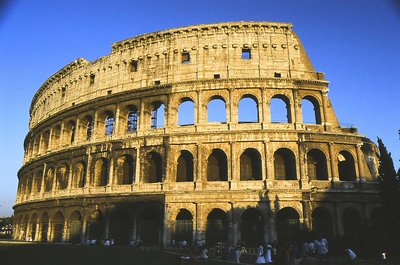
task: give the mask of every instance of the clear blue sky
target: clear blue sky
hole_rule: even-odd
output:
[[[0,153],[0,216],[11,215],[17,187],[17,171],[22,166],[23,150],[23,141],[28,129],[29,108],[33,95],[48,77],[76,58],[81,57],[91,61],[110,53],[112,43],[141,34],[176,27],[198,24],[232,21],[271,21],[292,23],[317,71],[326,72],[326,79],[331,82],[329,95],[340,122],[354,124],[360,132],[375,141],[377,136],[383,139],[398,168],[400,156],[400,143],[398,131],[400,127],[400,2],[393,0],[337,0],[333,1],[265,0],[211,0],[197,1],[165,0],[161,1],[115,0],[24,0],[2,5],[0,0],[0,109],[2,116],[0,127],[1,148]]]

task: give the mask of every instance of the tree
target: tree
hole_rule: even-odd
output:
[[[384,245],[386,249],[393,253],[400,253],[400,245],[399,241],[400,235],[400,187],[399,176],[400,170],[396,173],[391,155],[387,150],[382,140],[378,137],[379,159],[379,167],[380,193],[383,209],[383,223],[382,221],[383,229],[383,235]]]

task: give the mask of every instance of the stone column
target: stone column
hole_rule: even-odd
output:
[[[146,127],[145,109],[145,105],[143,101],[144,100],[140,100],[139,106],[140,105],[138,121],[138,130],[137,130],[140,135],[141,135],[144,133],[142,132],[149,129],[151,129]]]
[[[76,143],[80,143],[82,138],[80,126],[80,121],[79,117],[77,117],[75,127],[75,134],[74,138],[75,138],[74,142]]]
[[[73,166],[71,160],[69,164],[68,179],[68,191],[70,194],[73,184]]]
[[[48,225],[47,238],[47,239],[48,242],[52,242],[53,240],[52,235],[53,237],[53,232],[52,234],[53,226],[52,221],[49,217]]]
[[[109,162],[108,178],[107,189],[109,189],[113,187],[114,185],[114,161],[113,157],[110,157]],[[110,152],[111,154],[111,151]]]
[[[302,127],[301,102],[298,98],[298,92],[297,90],[293,90],[293,108],[289,108],[291,109],[287,111],[293,114],[291,114],[292,120],[291,122],[295,124],[295,128],[298,129]]]
[[[40,193],[41,197],[42,197],[45,191],[45,181],[46,175],[47,165],[45,162],[43,165],[43,172],[41,182],[41,186]]]
[[[36,225],[36,227],[35,236],[34,234],[35,241],[40,241],[39,239],[40,235],[40,231],[39,218],[36,222],[35,227]]]
[[[86,234],[87,224],[87,219],[84,215],[82,222],[81,233],[81,244],[86,244],[86,236],[87,238]]]
[[[358,176],[357,176],[359,181],[361,182],[365,182],[366,180],[365,174],[364,170],[362,157],[363,157],[362,151],[361,149],[362,143],[355,145],[356,149],[357,161],[356,161],[358,172]]]
[[[63,228],[61,242],[68,242],[69,240],[69,234],[70,230],[69,221],[68,223],[67,219],[66,217],[64,221]]]
[[[328,91],[326,90],[322,91],[321,92],[322,103],[321,124],[323,124],[325,127],[325,131],[326,129],[326,127],[329,126],[330,124],[327,120],[327,103],[328,105],[327,99],[327,95]]]
[[[120,131],[119,130],[121,126],[120,125],[120,108],[118,104],[116,106],[115,116],[115,120],[114,125],[113,135],[117,136],[120,135]]]
[[[90,149],[87,149],[87,162],[86,167],[85,182],[85,186],[86,190],[93,184],[90,181],[91,168],[92,158],[90,151]]]
[[[136,149],[136,153],[135,164],[136,162],[135,169],[135,175],[133,181],[133,183],[139,183],[140,181],[140,176],[141,178],[140,171],[141,166],[140,155],[140,147],[139,145]]]
[[[334,143],[331,142],[328,144],[329,154],[330,167],[331,177],[332,187],[334,187],[334,182],[335,182],[339,181],[339,179],[335,165],[335,163],[336,159],[335,159],[333,151],[333,147]]]

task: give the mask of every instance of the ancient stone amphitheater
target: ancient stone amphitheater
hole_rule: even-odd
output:
[[[56,242],[99,242],[110,238],[117,244],[127,244],[132,240],[143,240],[145,244],[169,246],[173,240],[193,242],[204,239],[209,245],[219,241],[233,243],[241,241],[252,247],[262,241],[291,240],[302,231],[311,230],[323,233],[327,238],[359,236],[362,227],[369,227],[378,206],[376,146],[353,127],[344,127],[339,124],[328,96],[328,84],[323,73],[316,72],[291,24],[262,22],[235,22],[184,27],[142,35],[114,43],[110,54],[92,62],[79,58],[51,76],[34,95],[30,109],[29,131],[24,142],[25,153],[23,166],[18,173],[19,183],[15,209],[14,239]],[[334,92],[345,95],[343,90]]]

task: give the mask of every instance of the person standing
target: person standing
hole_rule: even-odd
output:
[[[265,261],[267,264],[272,263],[272,248],[271,244],[267,243],[265,251],[265,257],[264,255]]]
[[[257,259],[255,263],[258,264],[265,264],[266,262],[265,260],[263,247],[261,244],[258,248],[258,254]]]
[[[320,235],[319,235],[317,239],[314,242],[316,253],[319,259],[320,263],[321,264],[325,264],[327,263],[328,253],[328,241]]]

